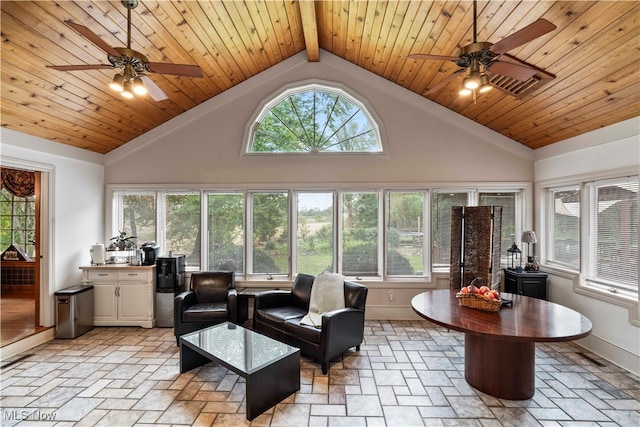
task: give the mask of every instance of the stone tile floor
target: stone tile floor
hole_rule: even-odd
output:
[[[184,374],[179,374],[179,354],[171,329],[111,328],[99,327],[73,340],[52,340],[22,355],[27,357],[1,368],[0,425],[104,426],[161,425],[350,426],[640,426],[640,383],[639,378],[571,343],[545,343],[536,345],[536,395],[527,401],[508,401],[486,395],[471,388],[464,379],[463,334],[445,329],[425,321],[366,321],[365,339],[360,352],[349,351],[331,365],[329,375],[322,375],[319,364],[303,357],[301,365],[301,390],[249,423],[245,417],[244,380],[225,368],[210,364]],[[498,361],[491,368],[499,375],[500,363],[518,363],[512,360]]]

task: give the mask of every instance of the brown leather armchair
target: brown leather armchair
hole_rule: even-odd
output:
[[[174,334],[179,346],[179,336],[226,321],[237,323],[237,291],[235,287],[235,271],[206,271],[192,273],[190,283],[189,290],[178,294],[174,300]]]
[[[352,346],[359,352],[364,336],[365,307],[368,290],[366,286],[348,281],[344,281],[345,308],[323,313],[321,329],[300,323],[309,310],[311,291],[314,281],[314,275],[298,274],[290,291],[265,291],[257,294],[255,298],[253,324],[254,330],[275,339],[301,349],[302,353],[320,361],[323,374],[327,374],[330,361],[340,356]]]

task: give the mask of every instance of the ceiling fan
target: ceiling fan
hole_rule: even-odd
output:
[[[473,0],[473,43],[461,48],[457,56],[445,56],[426,54],[412,54],[407,57],[414,59],[430,60],[453,61],[461,68],[456,71],[426,91],[425,95],[433,94],[441,90],[454,78],[470,69],[469,75],[464,77],[460,94],[465,95],[473,94],[475,101],[476,91],[482,93],[488,91],[492,87],[487,74],[497,74],[520,81],[526,81],[536,75],[539,70],[507,54],[507,52],[533,40],[556,29],[555,25],[544,19],[540,19],[510,35],[496,43],[482,42],[477,42],[477,1]],[[510,61],[499,60],[503,56]]]
[[[149,78],[148,73],[172,75],[202,78],[203,74],[199,66],[195,65],[149,62],[144,54],[131,49],[131,10],[138,6],[138,0],[121,0],[122,5],[127,8],[127,47],[111,47],[97,35],[86,27],[66,20],[66,24],[108,54],[109,64],[65,65],[50,65],[46,67],[61,71],[68,71],[102,69],[120,69],[109,86],[114,90],[121,93],[125,98],[133,98],[134,94],[143,95],[147,92],[156,102],[168,99],[164,91]]]

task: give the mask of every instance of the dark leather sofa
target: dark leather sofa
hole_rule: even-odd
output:
[[[277,340],[299,348],[302,353],[312,357],[320,362],[323,374],[327,374],[330,362],[352,347],[359,351],[364,335],[365,306],[368,288],[360,284],[344,281],[345,308],[323,313],[321,329],[299,323],[308,312],[314,276],[305,274],[298,274],[290,291],[275,290],[262,292],[256,295],[253,320],[254,330]]]

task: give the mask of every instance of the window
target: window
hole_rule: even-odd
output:
[[[386,271],[389,276],[423,276],[427,268],[424,248],[425,242],[425,201],[427,197],[426,191],[405,192],[401,191],[387,192],[387,205],[386,210],[388,214],[386,238]]]
[[[380,239],[379,220],[379,192],[343,192],[342,196],[341,229],[341,241],[342,257],[341,270],[342,274],[350,276],[378,276]]]
[[[35,257],[35,226],[36,222],[35,213],[35,196],[20,197],[12,194],[4,187],[0,192],[0,253],[4,252],[12,243],[22,250],[28,257]]]
[[[549,190],[548,205],[551,209],[549,237],[549,242],[548,261],[553,264],[579,270],[580,264],[580,191],[578,186],[567,187],[554,189]]]
[[[517,233],[516,226],[519,222],[517,220],[517,214],[519,205],[518,200],[519,196],[519,192],[479,192],[479,206],[502,206],[501,227],[501,257],[505,263],[507,260],[507,254],[506,250],[511,247],[514,241],[519,242],[520,238]],[[531,249],[532,256],[536,253]]]
[[[347,153],[381,153],[382,149],[378,127],[362,104],[342,90],[324,85],[312,84],[287,90],[267,105],[260,114],[253,125],[247,150],[250,153],[306,153],[338,152]]]
[[[631,179],[600,181],[587,184],[586,188],[589,200],[588,245],[586,268],[587,281],[597,285],[603,285],[613,292],[620,290],[638,292],[638,181],[636,177]]]
[[[172,253],[175,255],[185,255],[186,265],[200,267],[200,249],[201,245],[200,222],[200,193],[169,193],[164,196],[164,221],[162,221],[166,226],[164,241],[164,249],[165,253]]]
[[[432,267],[449,267],[451,206],[480,204],[503,205],[503,242],[511,242],[513,230],[519,228],[520,190],[502,191],[466,189],[432,191],[427,189],[336,189],[301,190],[297,189],[223,190],[164,190],[129,188],[113,190],[110,238],[123,230],[130,236],[137,236],[136,245],[156,241],[162,254],[185,254],[189,270],[232,270],[245,279],[267,279],[288,280],[298,273],[318,274],[324,271],[337,272],[349,277],[419,280],[430,277]]]
[[[335,272],[334,255],[335,227],[334,194],[332,192],[298,192],[296,196],[297,214],[296,249],[295,253],[296,271],[317,274],[327,271]]]
[[[451,237],[451,210],[452,206],[468,206],[469,192],[434,192],[432,198],[432,261],[434,267],[450,267]]]
[[[212,193],[207,195],[208,240],[208,269],[213,270],[219,269],[226,270],[232,270],[239,274],[244,274],[244,244],[245,240],[244,227],[244,214],[245,206],[243,193]]]
[[[257,192],[250,194],[251,200],[251,222],[249,228],[249,236],[251,243],[251,254],[249,272],[255,274],[265,274],[270,277],[274,275],[289,275],[289,227],[288,204],[289,200],[287,192]]]
[[[138,246],[144,243],[149,242],[156,241],[156,196],[154,192],[141,192],[139,193],[119,193],[117,208],[116,223],[112,233],[115,237],[119,231],[125,231],[129,236],[136,237],[136,241]]]

